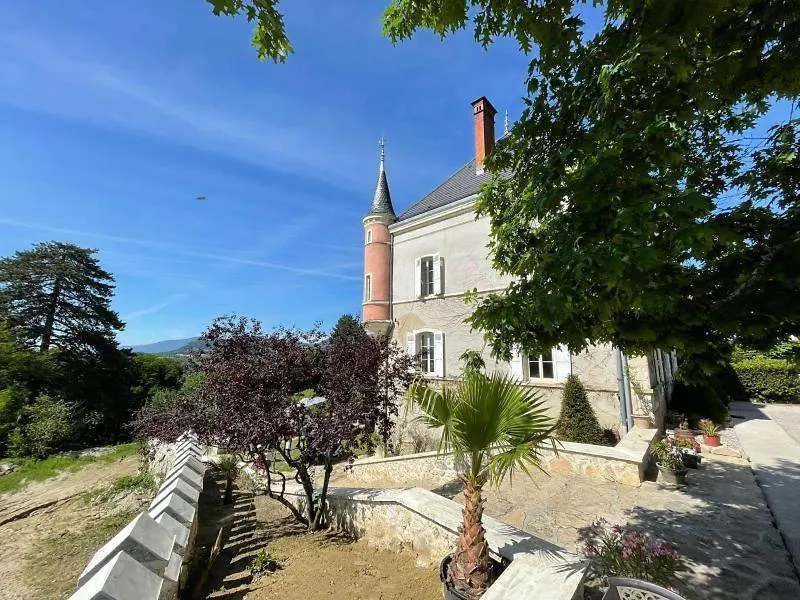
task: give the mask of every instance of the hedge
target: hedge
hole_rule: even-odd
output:
[[[762,357],[736,361],[733,367],[743,387],[750,399],[766,402],[795,403],[800,403],[800,370],[789,361]]]

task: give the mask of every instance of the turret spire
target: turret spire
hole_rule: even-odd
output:
[[[367,215],[388,215],[394,220],[396,217],[392,204],[385,169],[385,140],[382,136],[379,141],[380,154],[379,171],[378,180],[372,204]]]

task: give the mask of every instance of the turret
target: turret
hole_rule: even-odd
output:
[[[378,179],[371,207],[363,219],[365,248],[364,257],[363,320],[368,330],[377,333],[384,333],[389,330],[391,323],[391,241],[389,226],[397,220],[392,204],[385,169],[385,148],[384,139],[380,140],[380,159]]]

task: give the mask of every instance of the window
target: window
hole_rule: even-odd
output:
[[[433,375],[437,377],[444,377],[444,333],[440,331],[417,331],[407,332],[406,342],[408,355],[413,358],[417,367],[424,373],[428,375]]]
[[[418,335],[419,347],[418,357],[420,369],[425,373],[435,373],[434,334],[431,332],[426,332]]]
[[[442,257],[438,254],[417,258],[415,272],[415,285],[417,297],[424,298],[430,296],[443,294],[444,263]]]
[[[538,380],[564,381],[572,371],[572,359],[567,348],[563,346],[558,346],[541,355],[527,357],[519,345],[515,345],[512,351],[511,360],[509,364],[509,373],[511,377],[519,381],[523,381],[527,379]]]
[[[366,244],[370,244],[372,241],[372,231],[370,228],[366,233],[366,237],[365,242]]]
[[[542,379],[555,379],[555,374],[553,356],[552,350],[547,353],[533,357],[529,357],[529,375],[531,378]]]
[[[364,301],[367,302],[371,301],[371,274],[365,275],[364,292]]]
[[[426,296],[435,294],[434,279],[434,261],[433,257],[425,257],[421,259],[421,275],[420,277],[421,289],[420,296]]]

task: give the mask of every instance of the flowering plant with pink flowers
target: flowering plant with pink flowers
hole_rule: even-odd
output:
[[[579,530],[580,550],[591,561],[590,569],[595,575],[604,579],[609,576],[629,577],[651,582],[667,587],[675,583],[678,572],[685,569],[685,564],[673,546],[636,529],[613,525],[601,518],[586,527]]]

